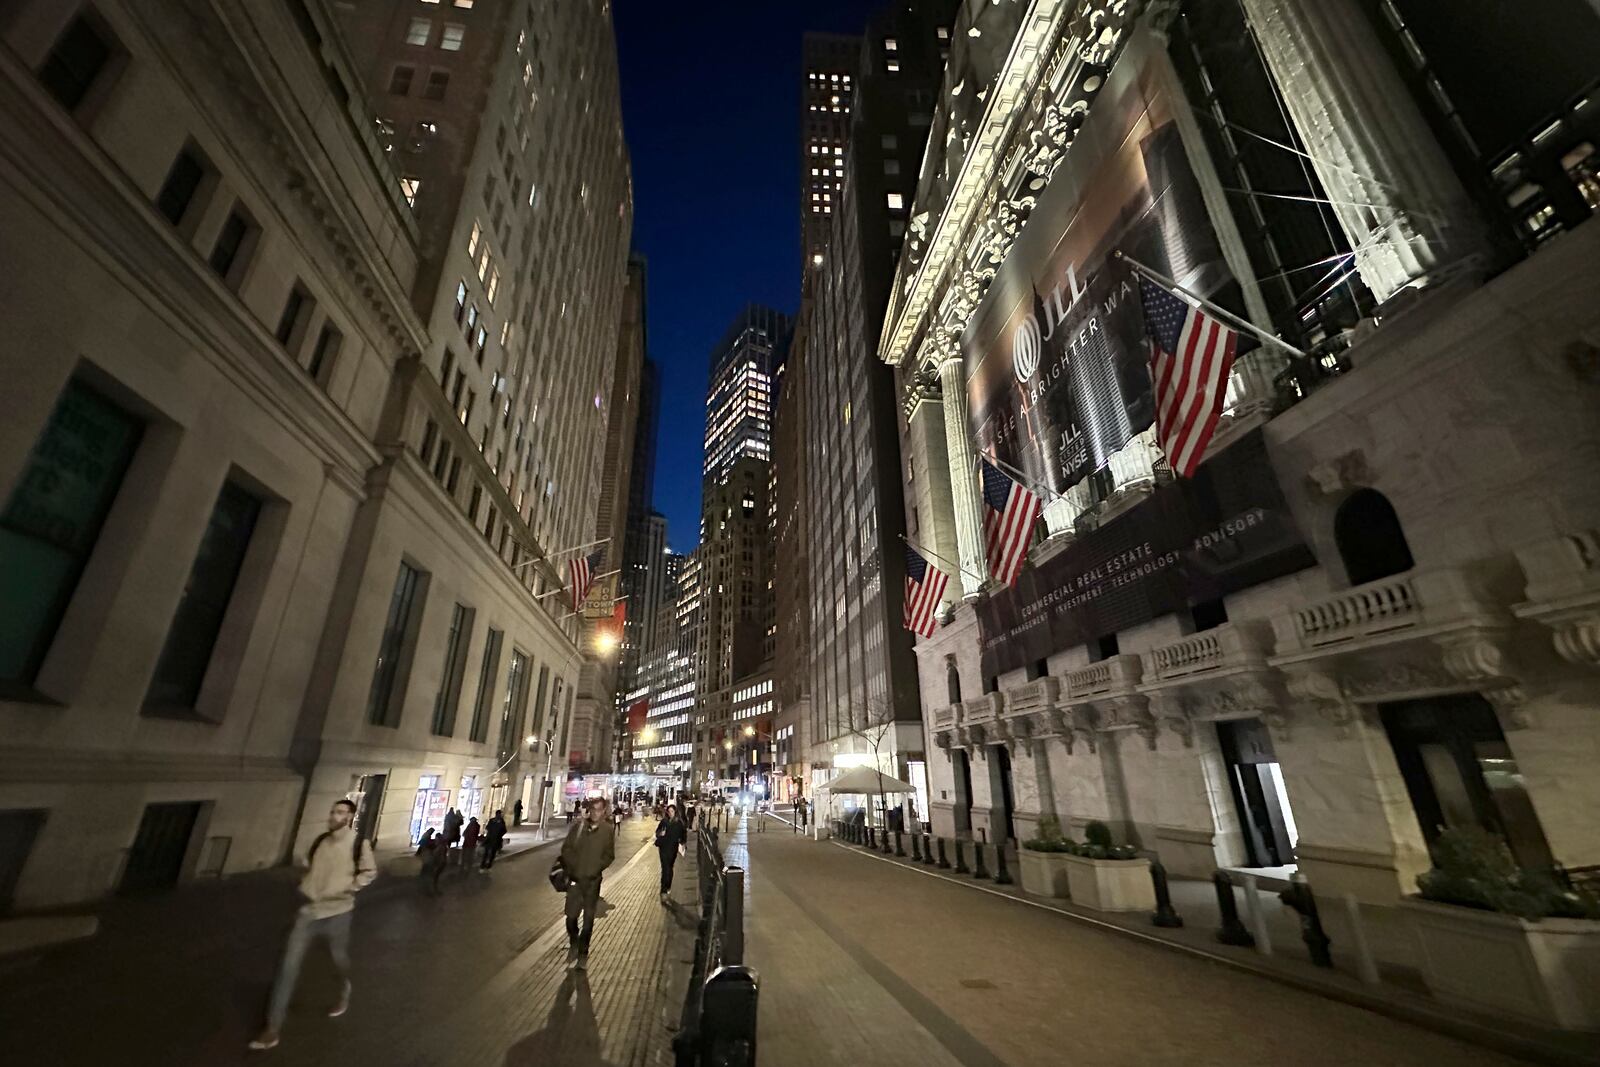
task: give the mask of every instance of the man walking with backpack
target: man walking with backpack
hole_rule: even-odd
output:
[[[597,797],[589,801],[582,819],[571,828],[563,844],[558,862],[568,877],[565,912],[569,944],[568,957],[569,967],[576,970],[586,970],[588,952],[599,898],[603,871],[613,862],[615,853],[615,829],[608,817],[607,800]]]
[[[340,1017],[348,1010],[351,988],[349,946],[355,894],[374,880],[377,870],[370,843],[358,835],[353,825],[356,803],[343,798],[335,802],[328,815],[328,829],[313,842],[299,890],[306,901],[297,914],[270,997],[266,1025],[262,1033],[248,1044],[254,1050],[275,1048],[306,952],[314,939],[325,939],[342,984],[339,999],[329,1012],[330,1017]]]

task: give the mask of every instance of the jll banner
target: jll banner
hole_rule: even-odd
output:
[[[1201,184],[1173,114],[1183,107],[1167,56],[1158,49],[1130,44],[1100,91],[1066,157],[1049,182],[962,338],[972,425],[979,450],[1025,472],[1032,484],[1062,492],[1105,465],[1109,457],[1152,423],[1154,412],[1146,337],[1136,278],[1113,254],[1117,249],[1173,277],[1192,292],[1237,306],[1238,287],[1202,195]]]
[[[1033,663],[1072,645],[1082,644],[1166,614],[1308,567],[1315,562],[1291,518],[1268,459],[1259,429],[1210,458],[1192,479],[1168,484],[1134,508],[1035,567],[1025,568],[1016,585],[977,604],[984,676],[994,676]]]

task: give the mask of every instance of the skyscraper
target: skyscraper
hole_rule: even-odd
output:
[[[750,304],[739,314],[711,355],[706,413],[704,474],[707,482],[726,480],[739,457],[750,457],[764,464],[770,461],[772,423],[773,375],[786,352],[793,327],[791,318],[773,309]]]
[[[842,183],[855,87],[854,83],[862,39],[856,36],[826,33],[807,33],[801,46],[804,82],[802,91],[801,183],[803,276],[809,278],[813,268],[821,265],[831,216],[838,202]]]
[[[803,450],[801,500],[805,533],[788,535],[803,542],[809,605],[809,730],[812,766],[821,769],[847,755],[859,758],[876,753],[884,771],[920,784],[923,746],[912,639],[901,623],[904,572],[901,530],[916,536],[916,518],[905,515],[894,375],[874,357],[897,258],[907,230],[909,208],[944,62],[954,3],[897,6],[872,21],[857,53],[856,93],[840,186],[829,222],[823,263],[813,273],[804,326],[806,352],[785,390],[801,397]]]

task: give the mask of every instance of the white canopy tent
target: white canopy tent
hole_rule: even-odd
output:
[[[915,786],[869,767],[855,767],[845,771],[833,779],[825,783],[824,787],[834,796],[852,794],[875,796],[882,794],[915,794]]]

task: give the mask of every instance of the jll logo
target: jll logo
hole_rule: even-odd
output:
[[[1012,347],[1013,370],[1019,382],[1026,384],[1038,370],[1043,345],[1053,337],[1070,309],[1087,293],[1076,277],[1075,267],[1068,263],[1062,283],[1057,284],[1046,299],[1040,300],[1036,297],[1036,307],[1018,327],[1013,336]],[[1045,327],[1041,332],[1038,313],[1042,309]],[[1063,304],[1063,289],[1070,298]]]

